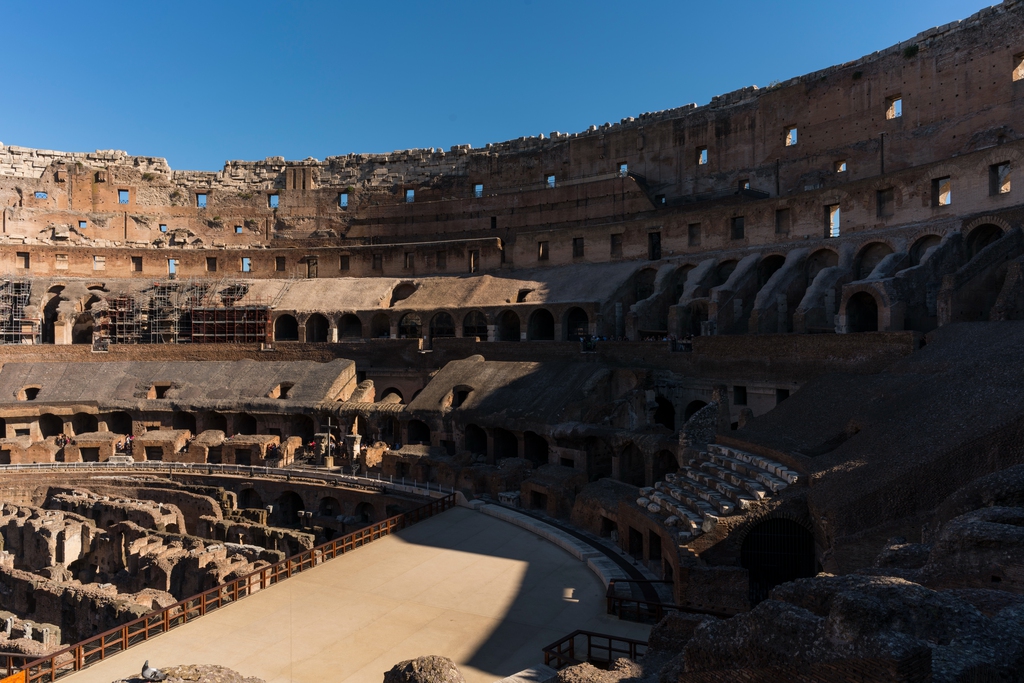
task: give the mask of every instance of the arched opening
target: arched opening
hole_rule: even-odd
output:
[[[813,535],[801,525],[789,519],[773,518],[759,522],[752,527],[744,539],[741,549],[741,566],[749,572],[749,599],[753,605],[766,599],[771,589],[783,583],[801,578],[814,577],[817,567]]]
[[[406,299],[414,293],[417,289],[416,285],[409,283],[402,283],[393,289],[389,305],[392,308],[399,302]]]
[[[725,283],[731,275],[737,266],[738,262],[734,260],[728,260],[719,264],[716,269],[712,287],[716,287]]]
[[[967,249],[970,259],[975,256],[986,247],[992,244],[1003,236],[1003,231],[999,226],[992,224],[983,224],[973,229],[967,237],[966,244]]]
[[[363,524],[369,524],[373,523],[375,515],[373,505],[367,502],[361,502],[355,507],[354,515],[359,522]]]
[[[856,266],[855,270],[857,280],[862,280],[868,278],[871,273],[880,262],[887,256],[893,253],[893,249],[888,244],[880,242],[876,242],[867,245],[861,249],[860,253],[856,260]]]
[[[420,317],[418,313],[408,313],[401,318],[398,329],[399,338],[415,339],[422,337],[422,327]]]
[[[131,416],[128,413],[119,411],[107,414],[105,417],[108,431],[118,434],[128,435],[133,433],[132,429],[133,423]]]
[[[474,455],[486,455],[487,449],[487,439],[485,431],[480,427],[474,424],[467,424],[464,431],[465,441],[465,449]]]
[[[56,285],[49,288],[45,297],[45,303],[43,307],[43,317],[41,333],[41,339],[43,344],[53,344],[55,340],[54,335],[54,323],[57,319],[59,306],[62,299],[60,295],[65,287],[62,285]]]
[[[619,457],[620,471],[620,477],[623,482],[640,487],[645,486],[645,464],[643,455],[635,445],[629,444],[624,448]]]
[[[285,525],[297,525],[299,522],[299,513],[304,510],[304,505],[301,497],[296,493],[292,491],[284,491],[278,499],[277,504],[277,515],[280,522]]]
[[[407,427],[408,443],[413,444],[422,444],[429,445],[431,441],[431,434],[429,426],[422,421],[413,419],[409,421]]]
[[[676,456],[671,452],[667,450],[661,450],[656,453],[653,460],[653,477],[654,483],[665,479],[666,475],[677,472],[679,468],[678,462]]]
[[[470,311],[465,317],[463,323],[463,337],[470,338],[478,338],[482,341],[486,341],[488,338],[487,321],[485,315],[479,311]]]
[[[318,313],[314,313],[307,319],[305,328],[306,332],[305,339],[307,343],[326,343],[329,338],[329,322],[326,317]]]
[[[63,433],[63,419],[53,414],[46,413],[39,416],[39,427],[43,438],[51,437],[59,435]]]
[[[582,309],[578,307],[573,307],[567,312],[565,321],[566,337],[567,341],[577,341],[589,336],[589,318],[586,312]]]
[[[599,479],[611,477],[613,472],[613,453],[611,447],[602,439],[595,437],[587,437],[584,442],[584,449],[587,455],[587,461],[590,481],[595,481]]]
[[[707,405],[706,401],[696,400],[692,400],[686,407],[684,413],[684,420],[689,420],[694,414]]]
[[[362,323],[358,316],[351,314],[345,314],[340,319],[338,323],[338,333],[340,339],[357,339],[362,338]]]
[[[806,262],[807,280],[811,283],[822,269],[838,266],[838,253],[829,249],[820,249],[809,256]]]
[[[533,463],[536,468],[549,463],[549,445],[546,439],[532,431],[526,431],[523,436],[524,440],[524,457]]]
[[[520,320],[517,314],[511,310],[507,310],[498,317],[496,327],[496,335],[498,341],[506,341],[511,342],[520,341]]]
[[[204,430],[218,430],[228,434],[227,422],[227,418],[222,414],[215,412],[208,412],[203,414],[202,424],[204,425]]]
[[[846,305],[847,332],[873,332],[878,330],[878,306],[874,296],[867,292],[858,292],[850,297]]]
[[[326,496],[319,501],[318,510],[318,515],[322,517],[329,517],[334,518],[341,514],[342,508],[341,503],[335,498],[331,496]]]
[[[241,509],[261,509],[265,507],[261,497],[254,489],[248,488],[242,490],[238,495],[238,507]]]
[[[501,459],[518,457],[519,453],[519,446],[518,439],[515,434],[502,428],[493,428],[493,435],[494,457],[496,461]]]
[[[941,242],[941,237],[937,235],[925,235],[916,240],[912,246],[910,252],[911,263],[914,266],[920,265],[925,258],[929,249],[933,247],[938,246]]]
[[[708,303],[705,301],[695,301],[690,304],[688,309],[689,315],[689,334],[693,336],[701,336],[704,324],[708,321],[709,314],[708,311]]]
[[[75,413],[71,419],[72,427],[75,435],[98,432],[98,419],[96,415],[85,413]]]
[[[313,438],[316,431],[314,419],[307,415],[298,415],[293,420],[291,426],[291,432],[290,436],[298,436],[306,443],[310,442]],[[366,422],[360,418],[360,423]]]
[[[432,317],[429,328],[431,338],[448,338],[455,337],[455,325],[452,316],[446,312],[439,312]]]
[[[777,254],[768,256],[761,260],[758,266],[758,285],[759,289],[764,287],[772,276],[785,264],[785,257]]]
[[[87,312],[76,317],[72,330],[72,344],[92,344],[93,340],[94,322],[92,314]]]
[[[274,325],[274,337],[275,341],[298,341],[298,324],[295,317],[287,314],[283,314],[276,319]]]
[[[385,313],[376,313],[371,320],[371,338],[389,338],[391,334],[391,326],[389,316]]]
[[[236,434],[245,435],[253,435],[257,433],[257,421],[255,417],[246,413],[235,415],[234,421],[235,431]]]
[[[674,433],[675,429],[675,409],[671,401],[666,398],[658,395],[655,399],[656,403],[656,407],[653,418],[655,423],[664,426]]]
[[[653,295],[655,287],[655,282],[657,275],[657,271],[652,268],[645,268],[636,273],[635,284],[635,295],[638,302],[648,298]]]
[[[387,403],[402,403],[404,400],[403,394],[396,388],[388,388],[383,391],[381,397],[380,402]]]
[[[172,425],[174,429],[187,430],[193,435],[197,434],[197,426],[195,416],[189,413],[183,411],[179,411],[173,414]]]
[[[544,309],[536,309],[530,316],[528,323],[527,338],[531,341],[553,341],[555,337],[554,334],[554,319],[551,313]]]

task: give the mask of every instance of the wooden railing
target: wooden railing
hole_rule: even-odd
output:
[[[648,642],[610,635],[578,630],[543,648],[546,665],[559,669],[569,666],[588,662],[600,668],[606,668],[616,659],[623,657],[635,660],[647,652]]]
[[[226,606],[302,572],[455,506],[456,495],[450,494],[405,513],[390,518],[299,553],[279,562],[145,615],[132,621],[41,658],[31,658],[19,655],[6,655],[6,674],[12,674],[16,666],[26,673],[26,682],[54,681],[63,676],[80,670],[222,607]]]
[[[656,623],[662,619],[667,611],[680,609],[677,605],[643,598],[636,598],[629,595],[620,595],[617,589],[617,585],[630,584],[638,584],[652,586],[657,583],[672,585],[670,581],[647,581],[620,579],[612,579],[606,591],[607,613],[631,621]]]

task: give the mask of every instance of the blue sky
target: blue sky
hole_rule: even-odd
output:
[[[473,146],[557,130],[567,132],[691,102],[705,103],[714,95],[754,84],[761,86],[868,54],[935,26],[966,17],[989,4],[991,0],[723,1],[632,2],[539,0],[403,2],[217,2],[16,2],[8,0],[4,13],[4,104],[0,111],[0,142],[76,152],[115,148],[141,155],[164,156],[175,169],[218,170],[226,159],[301,158],[423,147]]]

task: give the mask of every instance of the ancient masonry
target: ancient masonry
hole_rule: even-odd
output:
[[[0,594],[0,651],[39,656],[418,505],[424,499],[392,484],[412,481],[526,509],[624,553],[671,588],[663,599],[685,615],[673,626],[679,681],[726,681],[738,667],[752,680],[843,679],[846,670],[891,680],[977,680],[1024,656],[1007,644],[1003,661],[961,644],[1023,631],[1020,521],[1024,366],[1024,2],[1010,0],[859,59],[784,82],[602,125],[493,144],[301,160],[228,161],[219,172],[174,171],[163,160],[113,151],[77,154],[0,145]],[[963,615],[959,636],[903,625],[878,635],[849,615],[881,594],[912,612],[928,604]],[[776,619],[796,619],[793,633],[855,633],[814,652],[763,637]],[[318,479],[343,472],[389,482],[370,488]],[[99,463],[133,469],[124,482],[98,476]],[[187,474],[153,470],[153,461],[192,467]],[[56,473],[16,467],[42,463],[65,469]],[[785,648],[805,658],[786,670]],[[260,479],[256,467],[287,474]]]

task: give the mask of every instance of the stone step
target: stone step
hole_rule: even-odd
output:
[[[739,474],[741,473],[746,479],[756,481],[774,493],[778,493],[787,487],[788,483],[782,479],[751,464],[718,454],[709,454],[710,461]]]
[[[698,468],[689,467],[683,471],[686,477],[718,492],[733,502],[741,509],[746,509],[754,498],[744,490],[737,487],[717,477]]]
[[[717,444],[710,444],[708,450],[712,453],[732,458],[752,465],[771,474],[784,481],[789,485],[796,483],[799,479],[798,473],[771,459],[730,447]]]
[[[676,486],[667,486],[663,493],[657,494],[669,498],[674,506],[679,509],[679,514],[700,520],[702,522],[704,517],[709,514],[712,514],[717,510],[712,504],[702,499],[694,493]]]
[[[716,491],[682,475],[673,475],[673,479],[664,483],[669,489],[674,488],[681,491],[690,497],[696,497],[708,505],[719,514],[724,515],[734,514],[736,505]]]
[[[743,489],[752,497],[757,500],[763,499],[767,494],[764,486],[757,480],[730,469],[722,467],[715,463],[708,461],[700,461],[697,468],[714,476],[736,487]]]

